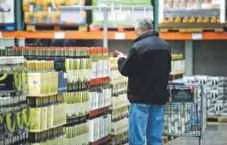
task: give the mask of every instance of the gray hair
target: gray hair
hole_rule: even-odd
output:
[[[136,29],[141,29],[143,31],[149,31],[153,29],[153,24],[151,19],[145,18],[141,18],[143,19],[139,19],[136,21],[135,28]]]

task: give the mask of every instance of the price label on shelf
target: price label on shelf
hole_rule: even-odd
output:
[[[125,38],[125,33],[121,32],[116,32],[114,37],[116,38],[114,39],[120,40],[124,40]]]
[[[63,32],[55,32],[54,37],[56,39],[65,39],[65,33]]]
[[[192,33],[192,40],[202,40],[202,33]]]
[[[29,11],[32,12],[33,12],[33,5],[30,5],[29,7]]]
[[[64,77],[63,75],[64,79],[67,79],[67,73],[64,73]]]
[[[2,32],[0,32],[0,38],[3,38]]]
[[[52,12],[52,8],[50,7],[48,7],[48,13],[50,14]]]

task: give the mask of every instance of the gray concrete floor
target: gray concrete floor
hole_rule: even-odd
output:
[[[208,124],[207,127],[205,134],[204,132],[203,145],[227,145],[227,124]],[[181,137],[169,142],[167,145],[199,145],[199,142],[197,138],[185,138]]]

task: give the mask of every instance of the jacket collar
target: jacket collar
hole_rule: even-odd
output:
[[[141,35],[134,40],[134,42],[136,42],[143,39],[147,37],[155,36],[159,36],[159,33],[155,31],[150,31],[152,32],[147,32]]]

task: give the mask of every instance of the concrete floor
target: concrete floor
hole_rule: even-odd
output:
[[[227,124],[209,124],[207,127],[205,134],[204,132],[203,145],[227,145]],[[169,142],[167,145],[199,145],[199,142],[197,138],[185,138],[181,137],[183,138],[178,138],[174,140]]]

